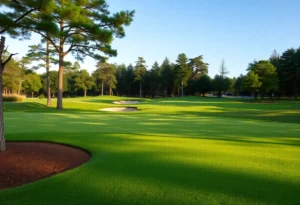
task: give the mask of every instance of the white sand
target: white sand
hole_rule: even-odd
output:
[[[100,111],[116,112],[130,112],[137,111],[137,108],[129,107],[114,107],[112,108],[108,108],[100,109]]]
[[[116,104],[138,104],[142,102],[139,101],[116,101],[112,103]]]

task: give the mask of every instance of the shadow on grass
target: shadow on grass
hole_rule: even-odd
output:
[[[13,204],[20,202],[27,204],[34,202],[43,202],[43,204],[96,204],[100,202],[106,204],[209,204],[214,200],[216,204],[222,204],[226,199],[235,204],[297,204],[300,200],[300,190],[299,181],[292,182],[274,178],[268,174],[255,172],[249,168],[244,170],[235,168],[233,163],[232,169],[228,169],[214,166],[214,161],[211,165],[197,164],[188,164],[182,161],[169,160],[168,155],[172,158],[176,153],[172,150],[158,150],[144,146],[144,140],[118,137],[99,132],[94,140],[87,139],[86,148],[91,150],[94,158],[79,171],[67,172],[61,176],[14,190],[8,190],[0,193],[1,198]],[[74,133],[71,138],[63,140],[76,145],[82,144],[82,133]],[[135,146],[145,151],[130,151],[125,148]],[[43,187],[47,187],[47,191],[42,191]],[[54,135],[58,140],[61,136]],[[114,150],[108,147],[120,148]],[[132,136],[140,136],[138,133]],[[17,193],[18,197],[14,197]]]
[[[293,113],[293,111],[285,113],[283,112],[271,110],[255,111],[236,110],[228,109],[219,109],[218,112],[210,112],[196,111],[198,110],[192,111],[182,111],[179,113],[183,114],[194,115],[195,117],[199,116],[212,117],[220,118],[219,117],[244,119],[249,120],[256,120],[273,122],[288,123],[293,123],[300,124],[300,115],[298,111]]]

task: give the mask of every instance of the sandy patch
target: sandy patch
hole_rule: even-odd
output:
[[[135,107],[114,107],[112,108],[108,108],[100,109],[100,111],[116,112],[130,112],[137,111],[139,110]]]
[[[138,104],[142,102],[139,101],[116,101],[112,103],[116,104]]]

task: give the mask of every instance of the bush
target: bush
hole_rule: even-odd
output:
[[[44,94],[40,94],[42,95],[39,95],[39,99],[44,99],[45,98]]]
[[[23,102],[26,97],[21,95],[3,95],[3,102]]]

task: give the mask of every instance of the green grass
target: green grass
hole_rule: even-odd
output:
[[[300,101],[280,101],[268,104],[264,103],[241,102],[225,99],[188,97],[151,100],[144,99],[142,104],[135,105],[142,111],[130,113],[110,113],[97,110],[106,107],[123,106],[111,104],[113,101],[129,99],[110,97],[89,98],[64,99],[65,110],[61,111],[45,107],[46,100],[30,99],[23,103],[4,103],[4,110],[6,139],[11,140],[41,140],[65,143],[82,147],[92,152],[92,159],[87,163],[77,168],[46,179],[16,188],[0,191],[1,204],[9,205],[76,204],[129,204],[172,204],[285,204],[300,204]]]

